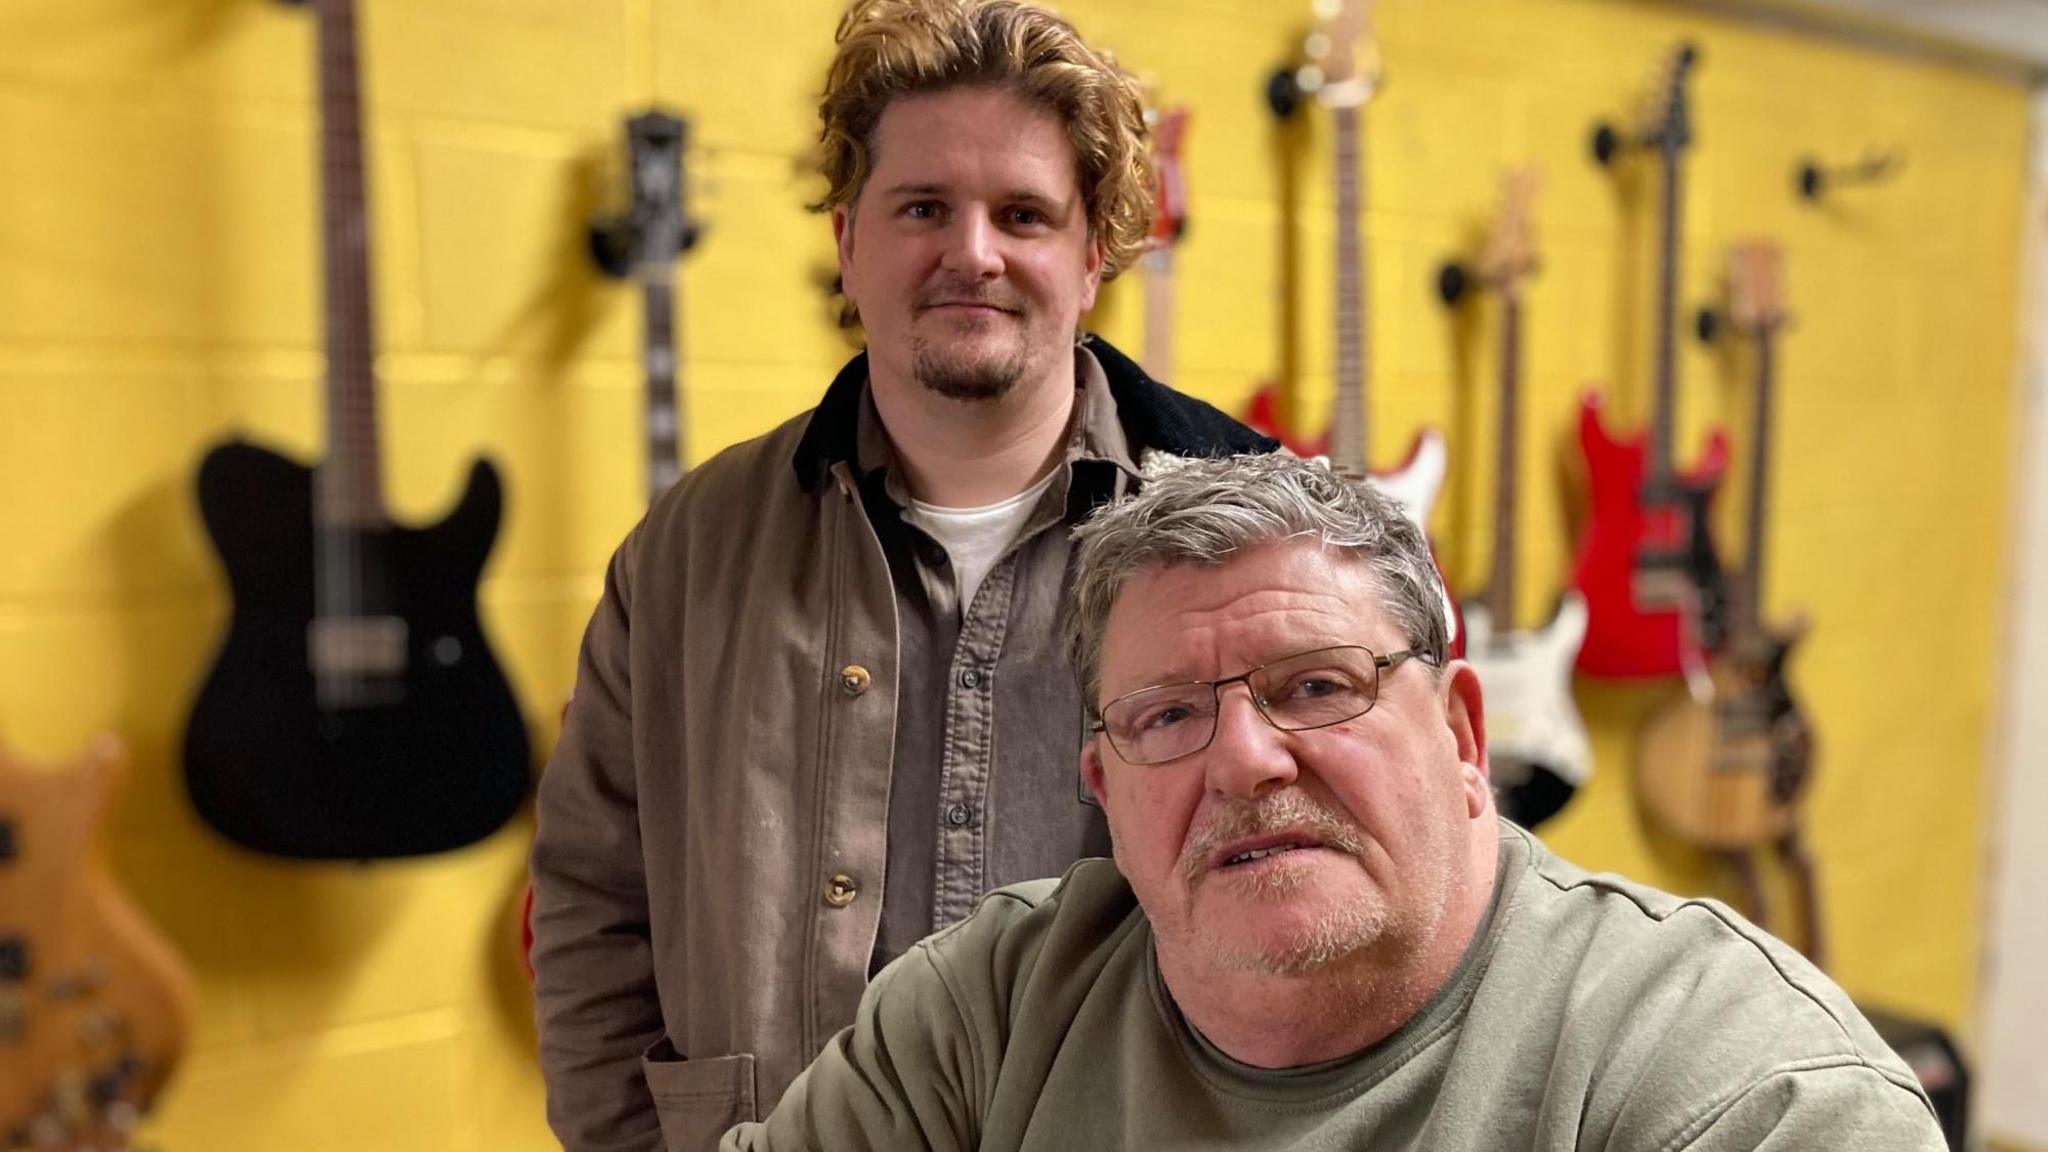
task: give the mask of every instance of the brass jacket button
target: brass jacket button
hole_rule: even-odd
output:
[[[871,676],[867,669],[857,664],[850,664],[840,671],[840,686],[849,697],[856,697],[864,693],[871,683]]]
[[[858,886],[852,878],[844,874],[836,874],[829,879],[825,892],[825,902],[835,908],[843,908],[851,904],[858,894]]]

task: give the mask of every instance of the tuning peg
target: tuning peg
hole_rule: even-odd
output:
[[[1720,310],[1709,306],[1702,306],[1696,313],[1694,319],[1694,331],[1697,339],[1701,344],[1711,345],[1716,342],[1723,328],[1726,319]]]
[[[1471,277],[1465,265],[1456,261],[1446,261],[1439,269],[1436,279],[1436,292],[1447,307],[1455,307],[1467,292],[1471,283]]]
[[[1881,183],[1897,175],[1904,165],[1904,156],[1898,152],[1884,153],[1872,151],[1855,163],[1829,167],[1810,156],[1803,158],[1794,173],[1795,187],[1802,198],[1810,202],[1817,202],[1829,186]]]

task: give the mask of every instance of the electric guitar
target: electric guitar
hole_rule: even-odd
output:
[[[61,770],[33,769],[0,752],[0,1146],[67,1152],[124,1150],[183,1052],[194,1012],[195,992],[184,964],[116,886],[104,864],[97,837],[124,766],[120,742],[104,736],[76,763]]]
[[[1657,822],[1687,841],[1717,849],[1742,849],[1778,840],[1794,830],[1799,807],[1812,780],[1813,730],[1787,683],[1785,664],[1805,630],[1804,622],[1768,625],[1761,614],[1776,334],[1785,321],[1778,290],[1779,253],[1771,243],[1755,242],[1735,247],[1730,253],[1731,321],[1753,344],[1755,366],[1752,455],[1744,561],[1733,597],[1730,640],[1710,665],[1710,689],[1702,695],[1684,694],[1653,715],[1643,737],[1637,783],[1645,806]]]
[[[1143,367],[1155,380],[1170,383],[1174,380],[1173,364],[1174,250],[1187,227],[1187,189],[1181,154],[1190,114],[1184,105],[1147,113],[1151,121],[1156,172],[1154,193],[1155,215],[1148,248],[1143,258],[1145,323]]]
[[[470,845],[503,825],[521,805],[531,780],[528,739],[521,713],[482,632],[476,608],[476,587],[500,520],[503,493],[490,463],[474,463],[462,501],[442,523],[418,530],[393,524],[383,504],[373,368],[370,275],[352,0],[314,0],[319,25],[329,455],[314,470],[254,444],[231,440],[207,454],[196,481],[199,507],[227,574],[234,602],[230,628],[190,715],[184,743],[185,784],[201,818],[229,839],[256,851],[311,860],[407,857]]]
[[[1575,591],[1567,590],[1548,624],[1536,631],[1515,630],[1517,484],[1519,473],[1520,351],[1522,284],[1538,264],[1529,233],[1530,206],[1537,186],[1534,171],[1523,170],[1507,176],[1502,210],[1478,267],[1477,281],[1499,296],[1501,320],[1500,385],[1494,539],[1491,572],[1484,595],[1463,603],[1467,661],[1473,664],[1486,693],[1488,735],[1493,782],[1504,816],[1532,829],[1557,812],[1590,777],[1593,765],[1587,732],[1573,702],[1570,677],[1587,624],[1586,601]]]
[[[1716,429],[1692,472],[1677,472],[1673,451],[1676,392],[1675,321],[1681,235],[1682,156],[1691,139],[1685,87],[1696,55],[1684,45],[1670,57],[1658,119],[1627,142],[1605,125],[1596,130],[1594,152],[1603,164],[1612,162],[1622,147],[1655,148],[1661,162],[1662,196],[1654,410],[1648,432],[1617,441],[1603,427],[1599,395],[1588,393],[1581,407],[1580,438],[1587,468],[1592,507],[1572,580],[1588,602],[1589,621],[1577,668],[1593,676],[1636,678],[1699,673],[1705,654],[1718,646],[1725,627],[1725,580],[1713,548],[1707,514],[1727,458],[1726,438]]]
[[[699,227],[686,213],[684,153],[688,142],[688,122],[656,108],[626,121],[627,157],[633,196],[630,212],[593,228],[593,251],[602,269],[615,277],[633,276],[642,288],[644,320],[643,362],[646,380],[647,494],[650,505],[681,478],[684,411],[677,383],[680,358],[679,295],[674,264],[699,238]]]
[[[1389,472],[1369,471],[1366,387],[1368,372],[1367,308],[1361,215],[1363,207],[1361,116],[1382,80],[1377,48],[1369,30],[1369,0],[1345,0],[1336,16],[1309,38],[1312,83],[1300,84],[1332,111],[1336,210],[1336,352],[1333,420],[1323,435],[1312,440],[1289,431],[1279,409],[1279,395],[1271,385],[1257,391],[1246,413],[1247,424],[1282,441],[1291,451],[1303,457],[1326,456],[1337,471],[1368,478],[1425,529],[1448,470],[1448,454],[1442,434],[1431,428],[1417,434],[1403,463]]]

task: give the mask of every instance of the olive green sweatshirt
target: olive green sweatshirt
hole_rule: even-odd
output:
[[[1592,875],[1554,856],[1525,831],[1503,822],[1494,902],[1458,967],[1437,995],[1398,1031],[1354,1056],[1305,1068],[1264,1071],[1236,1062],[1208,1043],[1181,1014],[1159,974],[1149,925],[1122,875],[1109,860],[1081,861],[1063,877],[994,892],[968,920],[923,942],[882,972],[865,994],[854,1025],[838,1034],[763,1123],[741,1124],[724,1137],[725,1150],[791,1150],[1376,1149],[1482,1150],[1940,1150],[1945,1146],[1929,1105],[1911,1075],[1836,986],[1795,952],[1715,901],[1685,900],[1608,875]]]

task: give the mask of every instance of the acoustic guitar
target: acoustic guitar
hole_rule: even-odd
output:
[[[120,743],[103,736],[77,762],[61,770],[33,769],[0,750],[0,1146],[52,1152],[113,1152],[126,1147],[183,1053],[194,1012],[195,996],[187,968],[117,886],[107,869],[97,837],[125,767]]]
[[[1593,764],[1588,735],[1571,696],[1572,669],[1587,626],[1587,606],[1578,592],[1567,589],[1549,622],[1538,630],[1515,629],[1516,557],[1521,389],[1522,285],[1538,265],[1529,227],[1537,180],[1533,171],[1521,170],[1506,177],[1502,207],[1474,276],[1445,277],[1446,284],[1470,279],[1491,290],[1500,302],[1500,378],[1492,564],[1484,594],[1463,603],[1467,659],[1474,667],[1486,692],[1486,719],[1493,783],[1504,815],[1525,827],[1536,827],[1560,810],[1591,776]]]
[[[1676,393],[1676,315],[1682,232],[1683,153],[1692,141],[1686,87],[1697,57],[1691,46],[1680,46],[1668,60],[1657,117],[1629,141],[1603,125],[1594,134],[1594,154],[1603,164],[1614,163],[1623,148],[1655,150],[1661,169],[1660,245],[1654,406],[1648,430],[1616,440],[1603,426],[1600,396],[1588,393],[1581,406],[1580,435],[1591,496],[1591,512],[1574,569],[1573,582],[1588,601],[1589,619],[1578,670],[1600,677],[1645,678],[1698,673],[1706,653],[1718,646],[1725,626],[1725,580],[1711,540],[1708,513],[1728,456],[1725,437],[1713,431],[1693,470],[1680,473],[1673,452]]]
[[[256,444],[232,440],[211,450],[198,472],[197,501],[232,588],[231,627],[190,715],[183,748],[187,789],[200,816],[223,836],[256,851],[311,860],[406,857],[463,847],[503,826],[527,795],[531,771],[525,722],[478,622],[476,588],[500,521],[503,491],[490,463],[475,462],[461,503],[439,525],[417,529],[393,524],[382,498],[373,359],[369,255],[352,0],[318,0],[327,357],[327,458],[314,470]]]
[[[1785,320],[1780,291],[1780,252],[1774,244],[1759,241],[1734,246],[1729,255],[1730,316],[1734,329],[1748,337],[1754,355],[1753,428],[1744,558],[1730,607],[1730,637],[1711,663],[1704,693],[1683,692],[1651,716],[1641,737],[1636,778],[1641,803],[1655,822],[1687,842],[1735,854],[1770,845],[1790,864],[1802,898],[1807,955],[1820,963],[1820,934],[1812,866],[1799,839],[1798,817],[1813,778],[1816,739],[1807,715],[1790,689],[1785,666],[1807,628],[1803,618],[1767,624],[1762,611],[1776,341]],[[1752,917],[1765,921],[1760,891],[1743,863]]]

